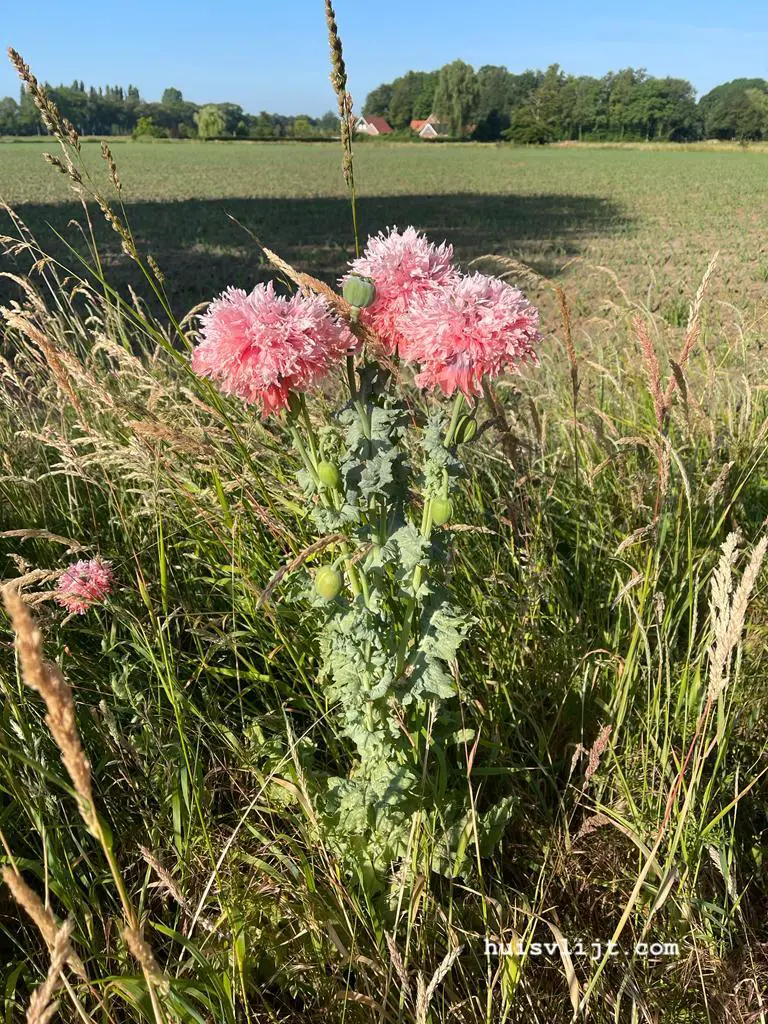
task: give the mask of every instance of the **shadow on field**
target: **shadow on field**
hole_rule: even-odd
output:
[[[167,277],[166,287],[175,310],[179,314],[232,284],[248,288],[269,275],[257,246],[228,215],[234,217],[269,247],[299,268],[333,283],[352,254],[350,208],[346,198],[229,198],[225,199],[128,203],[128,220],[144,254],[151,252]],[[460,193],[441,195],[399,195],[360,198],[358,208],[361,239],[394,223],[400,227],[412,224],[438,242],[445,238],[452,242],[460,263],[490,252],[521,259],[545,275],[553,276],[597,234],[627,229],[628,212],[610,200],[588,195],[494,195]],[[16,210],[35,234],[43,249],[74,269],[76,261],[55,236],[56,231],[82,251],[82,234],[69,223],[72,218],[82,221],[84,213],[78,203],[64,204],[21,204]],[[93,211],[94,226],[110,282],[122,291],[128,283],[144,294],[140,273],[121,252],[117,235],[104,223],[98,210]],[[12,261],[3,259],[0,268],[25,273],[32,261],[22,254]],[[0,301],[7,300],[15,286],[0,277]],[[9,232],[7,215],[0,213],[0,234]]]

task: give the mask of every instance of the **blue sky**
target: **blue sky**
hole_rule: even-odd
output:
[[[599,75],[625,66],[646,67],[651,74],[687,77],[701,93],[733,77],[768,77],[768,5],[762,0],[740,0],[723,5],[722,0],[649,0],[642,5],[626,4],[622,14],[615,0],[522,2],[506,0],[336,0],[337,15],[344,43],[353,97],[359,107],[370,89],[410,69],[433,69],[459,56],[478,67],[485,63],[504,64],[513,72],[557,62],[569,73]],[[39,78],[56,84],[82,78],[87,84],[137,84],[145,99],[158,99],[165,86],[177,86],[190,101],[237,101],[249,112],[272,111],[318,115],[335,106],[328,79],[327,48],[322,0],[186,0],[130,0],[126,5],[93,0],[0,0],[0,42],[17,47]],[[0,95],[17,95],[18,85],[9,64],[0,63]]]

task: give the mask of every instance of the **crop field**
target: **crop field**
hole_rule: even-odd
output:
[[[448,237],[464,263],[488,253],[514,257],[565,286],[580,313],[597,316],[607,303],[628,296],[678,325],[711,255],[720,251],[720,272],[712,282],[713,295],[748,315],[763,300],[768,274],[768,153],[752,150],[567,147],[517,148],[474,145],[386,145],[358,144],[355,155],[362,238],[391,224],[413,224],[438,241]],[[263,277],[258,247],[242,228],[300,267],[333,282],[351,255],[351,226],[337,147],[331,144],[113,143],[129,222],[142,248],[156,256],[178,313],[233,283],[244,286]],[[0,143],[0,193],[45,241],[51,238],[49,224],[77,245],[78,235],[67,223],[79,213],[66,180],[41,160],[51,142]],[[136,282],[113,234],[95,218],[100,245],[116,264],[110,276]],[[84,143],[85,162],[102,186],[109,184],[97,143]]]
[[[43,154],[53,142],[0,144],[0,438],[0,1015],[36,1024],[514,1024],[757,1024],[768,1019],[768,385],[768,154],[758,149],[359,144],[354,151],[361,239],[392,224],[453,243],[459,264],[520,286],[540,312],[496,280],[468,281],[422,238],[406,243],[430,260],[422,298],[397,305],[414,282],[392,238],[386,265],[355,280],[350,305],[301,272],[335,285],[355,249],[339,148],[328,144],[113,142],[119,191],[95,141],[81,145],[87,212]],[[267,289],[196,314],[228,284],[248,289],[273,277],[299,286],[290,304]],[[375,296],[397,311],[387,346],[372,331]],[[482,386],[468,386],[468,364],[482,371]],[[461,390],[449,398],[435,385],[448,379]],[[93,190],[110,198],[107,224]],[[264,246],[287,262],[268,266]]]

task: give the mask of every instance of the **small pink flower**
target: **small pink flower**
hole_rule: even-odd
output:
[[[376,287],[376,298],[371,306],[361,311],[361,319],[372,327],[380,335],[388,353],[393,353],[402,342],[400,320],[412,302],[437,286],[451,283],[458,275],[453,265],[453,248],[447,242],[437,247],[411,226],[400,232],[394,228],[369,239],[363,255],[350,263],[351,273],[372,278]]]
[[[290,392],[306,390],[327,374],[333,363],[342,358],[356,343],[351,333],[331,312],[326,300],[318,296],[309,297],[298,294],[286,298],[275,295],[273,283],[257,285],[250,293],[231,287],[212,301],[202,318],[201,341],[192,355],[192,368],[197,374],[214,379],[224,393],[235,395],[249,403],[259,403],[264,415],[287,407]]]
[[[112,590],[114,578],[110,562],[95,557],[95,559],[79,561],[68,567],[59,578],[55,598],[57,603],[73,614],[83,614],[94,604],[102,602]]]
[[[415,379],[418,387],[438,389],[449,395],[458,390],[469,396],[480,393],[482,377],[494,378],[506,370],[516,370],[522,362],[538,362],[534,346],[540,339],[538,328],[538,313],[521,292],[496,278],[475,274],[458,278],[449,286],[433,289],[415,301],[401,320],[400,327],[405,339],[400,350],[403,358],[422,367]]]

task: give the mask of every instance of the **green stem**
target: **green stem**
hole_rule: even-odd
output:
[[[361,425],[366,441],[370,442],[371,436],[371,419],[367,410],[359,398],[355,400],[354,405],[359,417]]]
[[[417,602],[417,593],[423,579],[424,569],[423,565],[417,565],[414,569],[411,584],[412,592],[407,604],[401,637],[399,643],[396,664],[396,678],[401,675],[405,667],[413,624],[413,620]],[[445,448],[449,449],[453,444],[455,433],[462,410],[464,397],[459,391],[455,397],[450,421],[443,443]],[[420,531],[422,536],[426,539],[430,538],[432,527],[432,518],[433,496],[429,495],[425,500]]]
[[[107,838],[95,807],[91,804],[89,809],[90,813],[92,833],[99,842],[106,860],[121,902],[125,919],[129,928],[138,933],[139,929],[139,922],[126,888],[110,842]],[[145,965],[141,964],[156,1024],[165,1024],[165,1018],[160,1005],[153,979]]]
[[[346,364],[347,378],[350,391],[350,397],[353,402],[355,401],[358,394],[358,389],[355,374],[355,364],[354,355],[350,354],[347,354],[346,359]]]
[[[352,176],[350,186],[350,201],[352,217],[356,257],[360,257],[360,249],[358,223],[357,217],[356,192],[354,180]],[[352,161],[352,152],[350,146],[350,168]]]
[[[318,491],[321,501],[326,508],[331,507],[338,511],[336,492],[329,498],[318,476],[316,466],[316,454],[311,456],[302,439],[295,421],[289,417],[289,429],[295,446]],[[362,593],[363,599],[368,608],[370,597],[367,581],[363,572],[352,563],[350,550],[346,542],[340,542],[339,546],[345,558],[345,565],[353,595],[357,596]],[[307,413],[305,419],[311,448],[314,454],[317,449],[313,430]]]
[[[289,422],[289,428],[294,444],[307,470],[311,476],[315,485],[322,494],[322,485],[317,473],[315,460],[309,455],[295,423]]]
[[[464,399],[463,393],[459,391],[456,395],[454,401],[451,418],[444,442],[445,448],[449,448],[453,445],[454,436],[463,407]]]
[[[304,394],[301,394],[299,398],[301,415],[306,429],[313,463],[316,468],[318,461],[318,448],[315,433],[309,415]]]

